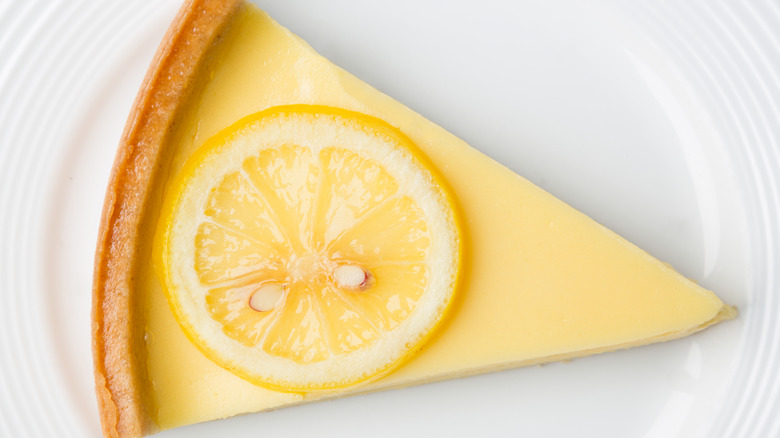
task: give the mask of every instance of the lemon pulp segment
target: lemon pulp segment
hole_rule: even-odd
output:
[[[239,414],[288,406],[323,397],[400,386],[509,367],[573,357],[680,337],[717,321],[724,305],[716,296],[684,278],[650,256],[430,122],[322,58],[305,43],[255,8],[247,5],[201,75],[203,86],[182,115],[173,136],[170,175],[179,174],[190,157],[210,138],[243,117],[274,106],[304,103],[343,108],[377,117],[401,129],[435,165],[457,197],[466,249],[462,260],[461,281],[447,318],[417,353],[390,374],[359,387],[348,387],[328,393],[288,393],[257,386],[215,364],[189,342],[170,310],[157,273],[150,264],[141,264],[136,274],[139,290],[144,292],[148,376],[155,420],[162,429]],[[157,223],[157,216],[148,218],[150,228]]]
[[[294,105],[271,108],[243,119],[208,141],[185,165],[164,203],[159,249],[168,300],[182,328],[204,353],[217,363],[252,382],[285,391],[339,388],[378,376],[406,357],[441,319],[455,289],[460,255],[454,208],[441,180],[405,136],[380,120],[352,112],[321,106]]]

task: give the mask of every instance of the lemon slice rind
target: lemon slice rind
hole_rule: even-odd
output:
[[[213,137],[190,158],[173,184],[164,202],[157,254],[165,282],[164,289],[176,318],[191,341],[210,359],[251,382],[278,390],[291,391],[327,390],[373,380],[387,373],[415,351],[441,321],[452,299],[459,273],[461,252],[458,222],[453,198],[440,176],[408,138],[391,126],[370,116],[339,109],[319,106],[294,105],[272,108],[245,118]],[[257,346],[247,346],[225,335],[221,325],[206,313],[206,287],[201,283],[193,264],[196,250],[194,236],[200,223],[207,220],[202,209],[212,188],[217,186],[225,175],[240,171],[245,160],[264,148],[280,147],[284,145],[298,145],[310,148],[313,153],[336,145],[381,164],[399,183],[398,193],[413,198],[422,211],[431,233],[431,243],[424,262],[431,273],[426,289],[418,305],[407,318],[364,348],[313,363],[302,363],[270,354]]]

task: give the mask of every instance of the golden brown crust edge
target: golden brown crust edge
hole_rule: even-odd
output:
[[[144,408],[143,380],[146,374],[143,362],[143,333],[134,333],[133,316],[133,270],[136,262],[135,245],[139,232],[140,217],[150,192],[154,173],[160,166],[163,145],[170,132],[178,110],[188,97],[199,66],[207,56],[208,50],[226,28],[242,5],[242,0],[187,0],[181,8],[159,47],[134,104],[119,145],[105,199],[97,245],[93,282],[92,321],[92,342],[96,393],[104,437],[122,438],[139,437],[156,432],[156,426]]]

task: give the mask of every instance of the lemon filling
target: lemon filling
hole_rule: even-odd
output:
[[[206,143],[185,165],[163,207],[161,240],[158,244],[169,303],[184,331],[210,359],[253,383],[285,390],[310,390],[336,388],[367,380],[390,369],[412,352],[440,320],[453,295],[459,260],[458,233],[451,201],[433,169],[415,156],[414,145],[394,128],[368,116],[327,107],[298,105],[269,109],[238,122]]]
[[[154,197],[143,227],[152,231],[140,243],[139,254],[154,254],[155,264],[139,263],[134,274],[143,304],[150,415],[161,429],[244,413],[274,409],[326,398],[411,385],[508,368],[577,357],[681,337],[723,319],[724,305],[716,296],[680,276],[665,265],[424,118],[329,62],[263,12],[247,4],[199,75],[204,87],[185,107],[169,143],[172,178],[166,176],[156,189],[165,195],[165,202]],[[365,113],[398,127],[411,141],[372,118],[343,111],[340,124],[303,123],[296,129],[347,133],[334,142],[289,141],[265,144],[281,158],[307,156],[318,177],[303,191],[288,187],[281,192],[332,207],[343,198],[342,208],[319,208],[308,228],[295,227],[311,209],[298,209],[296,200],[289,209],[271,209],[263,188],[250,186],[242,165],[265,150],[254,137],[251,154],[235,147],[243,128],[224,129],[243,117],[276,106],[302,103],[319,104]],[[392,333],[367,340],[344,329],[333,337],[322,322],[336,320],[328,329],[355,323],[345,306],[324,307],[321,293],[337,289],[347,302],[365,303]],[[331,243],[352,226],[349,236],[365,235],[387,244],[387,253],[372,254],[370,245],[363,245],[365,260],[342,248],[332,253],[298,251],[309,234]],[[409,248],[418,248],[397,233],[383,234],[400,217],[423,218],[431,244],[421,262],[389,261],[387,254],[410,256]],[[247,232],[254,226],[272,236],[263,254],[279,254],[278,259],[258,257],[225,231],[225,220]],[[271,335],[254,329],[251,320],[267,319],[302,302],[291,337],[277,337],[286,330],[282,326]],[[386,221],[357,224],[352,220],[368,211],[349,204],[363,193],[381,193],[385,200],[375,217]],[[455,262],[459,286],[450,299],[426,299],[394,292],[418,284],[425,285],[423,297],[451,282]],[[378,362],[364,373],[354,365],[367,348],[396,352],[397,361]],[[320,382],[298,380],[304,369],[324,368],[337,357],[353,357]],[[270,371],[273,362],[293,371],[286,375],[253,374],[238,359],[252,357]],[[302,362],[318,334],[323,337],[327,359],[312,353],[311,362]],[[451,214],[459,215],[449,230],[460,238],[457,244],[439,235]],[[282,339],[273,351],[289,353],[290,358],[265,352],[262,337]],[[388,349],[403,326],[411,349]],[[440,247],[465,246],[456,256],[434,257]],[[196,313],[182,304],[189,292],[201,296]],[[438,171],[457,195],[457,210],[452,207]],[[222,259],[208,257],[215,244],[231,248]],[[228,350],[212,351],[205,340],[222,338]],[[322,193],[308,189],[320,185],[325,174],[334,188]],[[415,174],[427,189],[406,190]],[[411,320],[419,313],[430,315],[430,321],[415,320],[419,331],[411,330]],[[207,194],[195,202],[184,196],[191,190]],[[352,353],[331,352],[337,344],[339,338]],[[187,293],[177,292],[185,279],[194,287]],[[364,284],[354,287],[361,275],[353,266],[364,270]],[[369,177],[365,172],[376,167],[385,170]],[[363,125],[361,136],[346,128]],[[219,139],[233,152],[222,154]],[[308,287],[294,293],[292,282]],[[361,335],[368,332],[359,325],[350,325]],[[326,171],[341,162],[342,172]],[[326,149],[335,151],[333,156],[319,155]],[[340,391],[312,392],[340,386]],[[308,272],[315,281],[300,281]],[[348,191],[365,185],[373,189]],[[343,140],[361,137],[358,143]]]

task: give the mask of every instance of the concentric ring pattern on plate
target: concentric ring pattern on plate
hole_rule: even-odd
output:
[[[634,17],[670,57],[709,108],[721,135],[728,140],[730,157],[737,169],[749,221],[751,257],[750,307],[743,312],[747,322],[734,379],[716,422],[707,436],[718,437],[780,437],[780,285],[780,6],[775,2],[754,1],[750,2],[702,1],[693,2],[649,1],[632,4]]]
[[[0,263],[2,267],[0,286],[3,302],[0,313],[3,328],[0,335],[0,437],[84,436],[95,428],[73,413],[78,410],[58,368],[56,335],[40,329],[47,326],[45,273],[47,254],[57,242],[43,243],[40,238],[46,227],[49,196],[55,187],[44,185],[59,168],[58,163],[63,160],[63,139],[71,137],[76,115],[85,103],[83,99],[84,90],[96,82],[112,59],[112,51],[160,7],[153,2],[39,1],[7,1],[0,4],[0,97],[0,222]]]
[[[0,171],[0,349],[0,437],[82,437],[96,434],[96,417],[84,414],[95,408],[82,409],[65,381],[57,335],[39,327],[50,327],[47,300],[46,270],[52,267],[50,254],[59,242],[47,242],[39,236],[46,231],[52,193],[57,193],[51,175],[59,172],[68,152],[62,139],[72,139],[85,107],[90,106],[83,96],[107,75],[117,50],[137,34],[139,26],[156,16],[169,21],[179,1],[153,2],[93,1],[0,1],[0,11]],[[681,73],[707,109],[721,138],[725,139],[744,203],[733,208],[744,208],[750,230],[751,265],[748,307],[740,310],[746,323],[727,395],[706,437],[780,437],[780,310],[780,58],[780,5],[762,1],[616,1],[606,3],[625,13]]]

